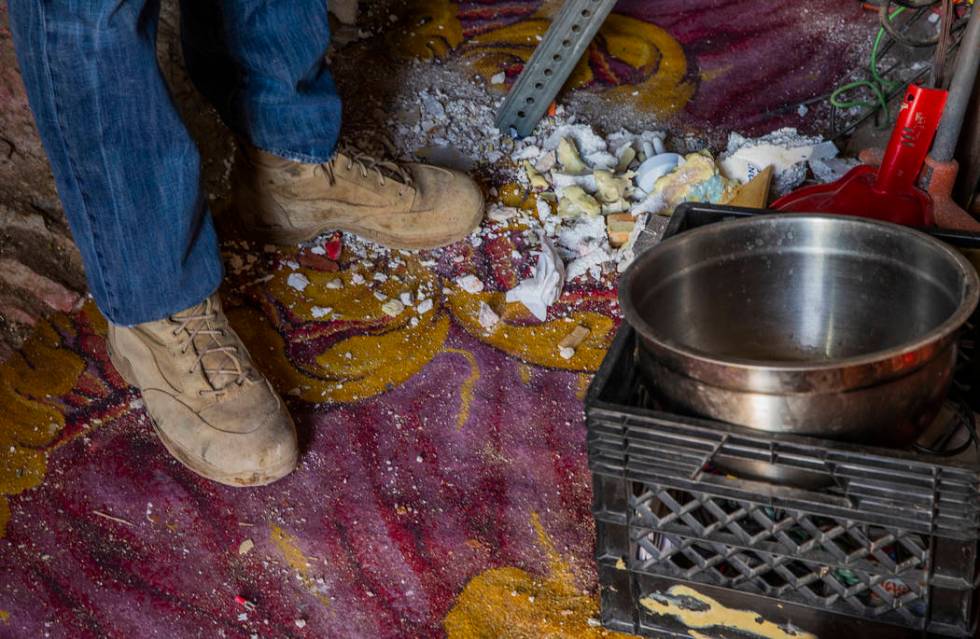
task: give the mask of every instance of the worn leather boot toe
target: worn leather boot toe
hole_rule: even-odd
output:
[[[127,382],[139,388],[159,438],[172,455],[191,470],[214,481],[233,486],[252,486],[268,484],[289,474],[297,464],[298,450],[295,427],[281,399],[264,376],[256,370],[240,338],[229,325],[215,293],[201,304],[162,320],[129,327],[110,324],[108,335],[109,354],[114,365]]]
[[[234,207],[247,234],[258,240],[284,244],[296,244],[331,230],[343,230],[393,248],[406,249],[425,249],[436,248],[465,238],[479,225],[484,213],[484,200],[478,184],[461,172],[423,164],[401,164],[378,160],[363,154],[339,152],[329,162],[310,164],[290,161],[250,147],[243,147],[237,156],[232,178]]]

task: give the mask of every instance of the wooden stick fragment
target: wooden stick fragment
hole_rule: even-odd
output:
[[[97,510],[92,512],[93,514],[100,517],[122,524],[132,527],[135,527],[135,524],[126,520],[116,517],[107,514]]]
[[[567,335],[559,342],[559,354],[564,359],[570,359],[574,356],[576,348],[589,336],[590,330],[584,326],[578,325]]]

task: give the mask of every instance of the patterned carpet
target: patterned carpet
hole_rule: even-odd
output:
[[[222,294],[235,324],[262,366],[289,402],[303,441],[303,462],[296,473],[273,487],[238,491],[202,481],[169,458],[152,433],[137,392],[126,387],[105,358],[104,321],[91,304],[76,314],[54,316],[0,372],[0,637],[230,637],[441,637],[613,637],[589,621],[597,615],[589,477],[585,459],[582,397],[618,322],[614,289],[607,284],[569,286],[543,323],[501,297],[532,269],[535,258],[505,233],[476,247],[467,241],[433,255],[373,253],[349,247],[335,264],[310,248],[276,251],[232,242],[224,247],[231,274]],[[572,83],[679,121],[679,126],[769,127],[800,115],[772,114],[785,104],[827,91],[852,57],[851,45],[834,26],[859,21],[859,2],[819,0],[801,5],[778,1],[668,0],[661,2],[623,1]],[[392,31],[391,38],[421,55],[466,57],[483,73],[503,68],[512,78],[531,49],[526,42],[545,27],[539,2],[426,2],[415,8],[434,17],[413,33]],[[388,317],[370,288],[349,285],[376,272],[387,276],[374,287],[392,297],[404,289],[433,291],[434,310]],[[591,328],[590,337],[570,361],[560,358],[556,344],[577,323]],[[476,319],[481,300],[503,309],[503,327],[488,337]],[[463,273],[477,273],[488,289],[471,295],[453,282]],[[303,295],[286,284],[291,262],[312,283]],[[331,308],[340,319],[318,318],[314,308]],[[343,290],[324,286],[341,278]]]
[[[0,636],[37,637],[228,636],[411,637],[449,636],[544,636],[550,628],[584,630],[594,610],[588,477],[584,462],[581,398],[604,345],[613,325],[607,303],[594,296],[571,297],[562,304],[577,320],[593,326],[598,337],[570,362],[558,358],[555,338],[566,319],[532,327],[518,310],[488,344],[472,326],[470,305],[501,293],[471,295],[455,288],[449,276],[464,262],[503,290],[516,275],[501,269],[492,275],[488,257],[516,248],[503,239],[477,254],[468,243],[446,253],[433,269],[421,267],[419,257],[404,255],[404,266],[363,265],[363,257],[341,258],[339,271],[325,270],[312,251],[263,254],[227,283],[233,321],[291,404],[306,451],[300,471],[273,487],[238,492],[201,480],[167,457],[150,430],[137,393],[125,386],[106,360],[101,316],[90,306],[72,317],[56,316],[0,372],[4,405],[0,475],[5,533],[0,545]],[[355,273],[386,272],[391,278],[377,290],[452,287],[417,326],[385,316],[370,289],[350,284]],[[358,309],[359,321],[312,321],[313,305]],[[317,292],[300,294],[285,283],[294,259]],[[346,291],[318,286],[326,277],[344,279]],[[274,277],[257,285],[247,281],[266,271]],[[253,611],[236,602],[236,595],[256,604]],[[254,253],[227,253],[233,263]],[[239,554],[246,539],[255,549]]]
[[[609,105],[626,106],[653,115],[676,132],[696,133],[737,131],[753,134],[791,125],[816,130],[826,126],[827,111],[815,103],[803,110],[797,107],[805,101],[829,93],[847,72],[866,59],[875,18],[857,2],[844,0],[816,0],[804,3],[790,3],[771,0],[620,0],[565,87],[584,89],[607,96]],[[415,0],[413,11],[388,34],[394,49],[434,58],[461,57],[486,79],[505,70],[509,84],[519,73],[561,2],[533,0],[476,0],[457,4],[444,0]]]

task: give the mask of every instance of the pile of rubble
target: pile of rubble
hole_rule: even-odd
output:
[[[493,186],[485,223],[470,238],[475,242],[496,238],[505,229],[522,228],[529,246],[537,246],[537,262],[532,276],[507,293],[507,301],[521,301],[538,319],[544,320],[548,307],[558,299],[566,283],[582,278],[610,288],[634,257],[637,238],[665,225],[655,223],[685,201],[726,203],[765,166],[774,166],[774,192],[779,195],[800,186],[810,171],[824,181],[837,177],[851,165],[837,159],[834,144],[786,128],[755,140],[732,134],[726,151],[718,158],[688,139],[670,141],[664,131],[616,131],[604,137],[559,105],[539,124],[533,135],[521,139],[496,129],[493,118],[499,103],[480,81],[426,89],[405,96],[388,122],[397,151],[406,159],[414,157],[478,173]]]
[[[684,139],[670,139],[663,131],[616,131],[604,136],[558,105],[530,136],[520,139],[496,129],[493,122],[498,102],[479,81],[456,84],[409,93],[393,105],[386,128],[393,136],[384,145],[401,160],[421,159],[475,173],[488,190],[488,206],[484,221],[463,244],[416,255],[421,265],[438,273],[451,289],[413,289],[419,282],[384,282],[408,256],[350,235],[302,249],[300,255],[330,253],[331,241],[341,241],[352,266],[346,279],[325,280],[324,286],[367,287],[379,301],[381,312],[414,323],[433,308],[433,299],[459,290],[482,299],[470,312],[488,334],[496,330],[505,312],[502,302],[521,305],[540,322],[560,318],[566,305],[555,305],[565,291],[613,292],[620,273],[633,261],[640,237],[656,242],[668,216],[685,201],[727,203],[765,167],[773,166],[773,191],[778,195],[798,187],[810,174],[830,180],[852,164],[837,159],[834,144],[786,129],[752,140],[732,133],[727,149],[718,157]],[[509,254],[490,251],[521,279],[510,281],[500,303],[484,295],[499,290],[502,281],[483,281],[491,272],[470,262],[463,256],[504,238],[512,248]],[[311,285],[298,258],[279,260],[278,268],[289,269],[287,284],[301,294]],[[339,319],[333,308],[316,306],[311,311],[316,319]],[[569,358],[583,335],[570,335],[560,350]],[[231,272],[250,271],[252,264],[231,263]],[[425,75],[432,82],[430,66]]]

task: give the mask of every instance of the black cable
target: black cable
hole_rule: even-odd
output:
[[[951,398],[950,402],[954,409],[954,416],[950,423],[949,429],[936,443],[935,447],[921,445],[915,442],[912,447],[918,452],[938,457],[954,457],[966,451],[972,445],[977,445],[978,441],[974,412],[965,400],[961,398]],[[952,449],[945,448],[953,437],[964,429],[968,435],[966,441]]]
[[[841,128],[838,119],[837,109],[832,106],[831,111],[832,122],[834,134],[830,136],[831,140],[837,142],[843,137],[850,134],[859,126],[872,117],[877,117],[880,112],[877,108],[869,109],[861,115]],[[904,94],[907,84],[917,83],[930,72],[930,67],[923,67],[897,89],[889,93],[886,98],[890,103],[897,95]],[[950,55],[956,52],[960,45],[962,37],[962,33],[968,20],[960,19],[953,25],[952,32],[954,36],[950,51]],[[882,47],[880,53],[882,58],[894,44],[895,40],[889,39]],[[886,76],[899,66],[897,62],[880,74]]]

